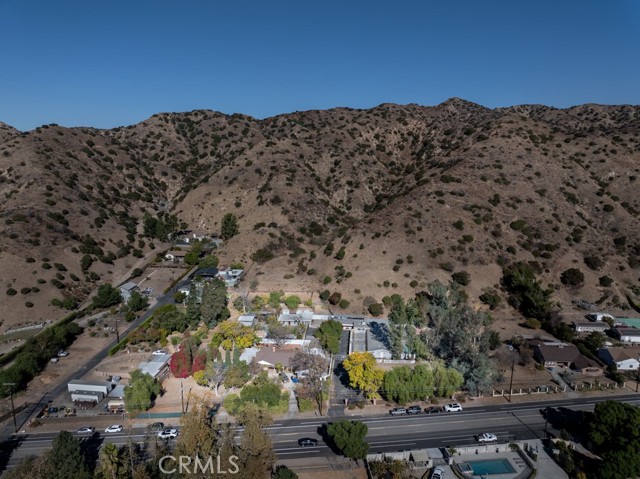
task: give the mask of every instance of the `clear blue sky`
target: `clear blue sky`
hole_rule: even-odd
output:
[[[490,107],[527,103],[541,103],[561,107],[590,102],[610,104],[640,104],[640,0],[553,0],[382,1],[339,0],[225,0],[0,0],[0,120],[25,131],[46,123],[108,127],[138,123],[156,112],[212,109],[228,113],[240,112],[261,118],[291,111],[342,106],[366,108],[387,102],[433,105],[455,95]]]

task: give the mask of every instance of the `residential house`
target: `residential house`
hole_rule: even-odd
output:
[[[228,268],[219,271],[216,277],[224,281],[227,287],[235,287],[242,278],[244,274],[244,269],[232,269]]]
[[[561,367],[568,368],[578,356],[580,352],[574,344],[545,342],[536,344],[534,348],[534,357],[546,367],[550,368]]]
[[[166,375],[169,369],[169,362],[172,354],[164,353],[166,354],[153,354],[149,362],[143,362],[139,363],[138,369],[144,374],[149,374],[152,378],[157,379],[155,378],[162,379]]]
[[[120,293],[122,297],[123,302],[127,302],[130,298],[132,293],[133,292],[137,290],[138,286],[136,283],[131,282],[127,282],[119,287]]]
[[[238,322],[243,325],[251,327],[255,325],[256,323],[256,315],[254,314],[245,314],[240,316],[239,315]]]
[[[286,369],[290,369],[290,359],[294,356],[297,351],[296,349],[278,349],[275,347],[267,348],[269,347],[260,349],[256,354],[255,358],[258,364],[271,369],[275,369],[278,364]]]
[[[572,369],[584,375],[589,376],[601,376],[604,372],[602,365],[596,361],[589,358],[582,354],[579,354],[573,361],[571,365]]]
[[[640,369],[640,348],[626,348],[618,347],[616,348],[602,348],[598,350],[598,356],[606,365],[616,365],[617,370],[626,371],[630,370],[634,371]]]
[[[165,259],[176,262],[184,262],[184,258],[188,253],[188,251],[180,250],[171,250],[165,254]]]
[[[617,327],[612,330],[615,337],[621,341],[627,343],[640,343],[640,329],[636,328],[628,327]]]
[[[609,329],[609,325],[605,321],[597,322],[577,322],[573,321],[573,326],[576,332],[581,333],[587,333],[594,332],[605,333]]]
[[[209,267],[205,268],[199,268],[188,277],[191,279],[198,277],[205,279],[212,279],[218,276],[219,270],[214,267]]]

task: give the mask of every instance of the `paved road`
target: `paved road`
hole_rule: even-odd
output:
[[[396,417],[384,416],[359,418],[351,415],[348,419],[360,419],[370,427],[367,437],[371,453],[400,451],[419,448],[476,445],[475,435],[485,432],[496,434],[500,443],[516,440],[528,440],[546,437],[545,430],[552,431],[540,411],[545,408],[552,408],[568,418],[572,411],[591,411],[596,403],[608,399],[614,399],[636,405],[640,404],[640,395],[630,394],[625,396],[596,398],[538,401],[529,403],[467,408],[461,412]],[[335,453],[324,443],[321,433],[322,426],[334,418],[318,418],[314,419],[281,421],[268,428],[277,456],[282,460],[304,457],[330,456]],[[34,433],[14,436],[14,440],[20,443],[11,456],[7,466],[14,467],[23,457],[40,454],[49,447],[56,432]],[[89,447],[96,451],[104,442],[112,442],[119,445],[127,443],[128,438],[141,443],[145,441],[145,429],[134,429],[117,434],[96,433],[94,437],[87,440]],[[298,447],[297,440],[304,437],[310,437],[319,439],[318,447]],[[149,440],[155,440],[155,436],[150,436]]]
[[[115,338],[104,348],[78,370],[66,377],[60,378],[57,385],[40,399],[40,402],[29,407],[16,415],[16,421],[18,426],[18,430],[23,430],[26,423],[33,413],[41,409],[42,405],[46,404],[49,400],[53,400],[62,393],[67,390],[67,383],[74,378],[80,377],[97,366],[100,362],[108,356],[108,352],[117,342]],[[173,297],[175,291],[188,281],[183,279],[167,293],[157,298],[156,304],[143,315],[130,324],[128,331],[132,331],[152,315],[157,308],[174,302]],[[0,443],[9,439],[14,432],[13,422],[11,418],[5,422],[0,430]]]

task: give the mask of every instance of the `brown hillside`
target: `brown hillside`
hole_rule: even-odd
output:
[[[468,271],[472,281],[466,288],[475,302],[484,289],[498,284],[503,263],[518,260],[537,261],[545,284],[557,285],[556,299],[565,305],[575,298],[614,303],[637,285],[640,244],[635,228],[640,208],[635,189],[640,167],[640,107],[585,105],[563,110],[537,105],[526,105],[492,110],[454,98],[434,107],[384,104],[370,110],[338,109],[292,113],[262,120],[207,111],[156,115],[137,125],[109,130],[44,126],[24,134],[0,123],[0,217],[2,286],[0,297],[1,330],[13,324],[60,316],[63,312],[49,304],[51,299],[72,296],[82,299],[98,283],[126,270],[155,243],[142,235],[142,214],[173,213],[191,228],[202,226],[216,233],[224,212],[237,214],[241,232],[220,251],[223,263],[238,260],[250,264],[252,253],[261,248],[274,254],[274,259],[253,266],[245,284],[258,290],[319,291],[326,288],[339,292],[351,303],[347,310],[360,313],[365,296],[377,299],[395,293],[407,295],[434,279],[449,280],[452,271]],[[560,273],[573,266],[585,274],[585,285],[568,289],[560,283]],[[95,262],[83,273],[79,261],[89,250]],[[598,286],[603,275],[615,280],[610,287]],[[87,235],[99,245],[101,252],[91,249]],[[332,281],[324,287],[325,275]]]

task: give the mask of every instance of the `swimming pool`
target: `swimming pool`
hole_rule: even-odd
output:
[[[615,320],[616,322],[620,322],[625,324],[630,327],[635,327],[640,328],[640,318],[617,317],[616,317]]]
[[[472,472],[475,475],[484,475],[516,473],[509,460],[505,459],[494,459],[488,460],[469,461],[466,463],[458,465],[462,471],[466,473]]]

